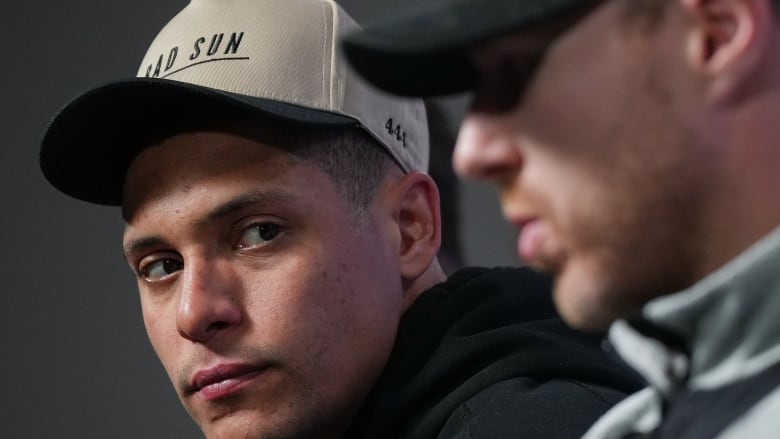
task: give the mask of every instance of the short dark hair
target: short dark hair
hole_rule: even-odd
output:
[[[390,169],[394,167],[400,168],[381,144],[364,130],[357,127],[322,127],[288,126],[284,128],[285,145],[289,146],[288,151],[300,160],[314,165],[328,174],[341,196],[354,207],[359,215],[367,211],[379,187]]]

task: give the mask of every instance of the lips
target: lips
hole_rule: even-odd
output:
[[[540,270],[553,273],[558,269],[562,261],[563,256],[559,242],[547,223],[539,218],[525,217],[527,218],[515,218],[511,221],[520,231],[517,246],[518,255],[523,262]]]
[[[531,263],[539,257],[544,245],[545,234],[544,227],[539,220],[524,221],[520,230],[520,235],[518,241],[518,253],[521,259],[527,263]]]
[[[190,392],[199,394],[207,400],[213,400],[229,396],[238,392],[249,385],[268,368],[263,366],[244,364],[222,364],[211,368],[202,370],[194,374],[190,383]]]

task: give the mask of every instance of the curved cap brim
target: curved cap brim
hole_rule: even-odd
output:
[[[40,166],[47,180],[59,190],[77,199],[104,205],[120,205],[125,174],[134,157],[161,133],[174,132],[175,128],[194,121],[206,121],[210,117],[230,111],[245,111],[249,114],[261,114],[272,119],[311,125],[358,126],[358,122],[351,117],[276,101],[241,95],[170,80],[147,78],[133,78],[110,83],[87,92],[76,99],[57,114],[45,132],[40,151]]]

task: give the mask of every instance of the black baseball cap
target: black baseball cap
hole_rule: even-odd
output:
[[[346,36],[342,42],[347,59],[357,71],[376,86],[392,93],[407,96],[435,96],[461,92],[471,89],[477,81],[477,73],[470,59],[470,50],[479,44],[493,38],[543,24],[548,21],[597,3],[593,0],[429,0],[416,7],[387,18],[367,24],[364,29]]]

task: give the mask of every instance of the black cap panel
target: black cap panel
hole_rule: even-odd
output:
[[[391,18],[368,24],[365,29],[347,36],[342,43],[348,59],[355,69],[369,81],[381,89],[404,96],[434,96],[464,91],[473,87],[476,79],[476,74],[469,58],[469,51],[475,46],[491,38],[537,25],[588,4],[593,4],[594,0],[440,0],[428,2]]]
[[[134,78],[108,84],[86,93],[75,100],[58,114],[51,123],[42,142],[40,157],[40,166],[47,180],[59,190],[78,199],[104,205],[120,205],[125,174],[131,162],[140,151],[184,127],[207,121],[227,112],[241,111],[283,121],[319,125],[357,126],[358,122],[350,117],[275,101],[234,94],[169,80],[142,78]]]

